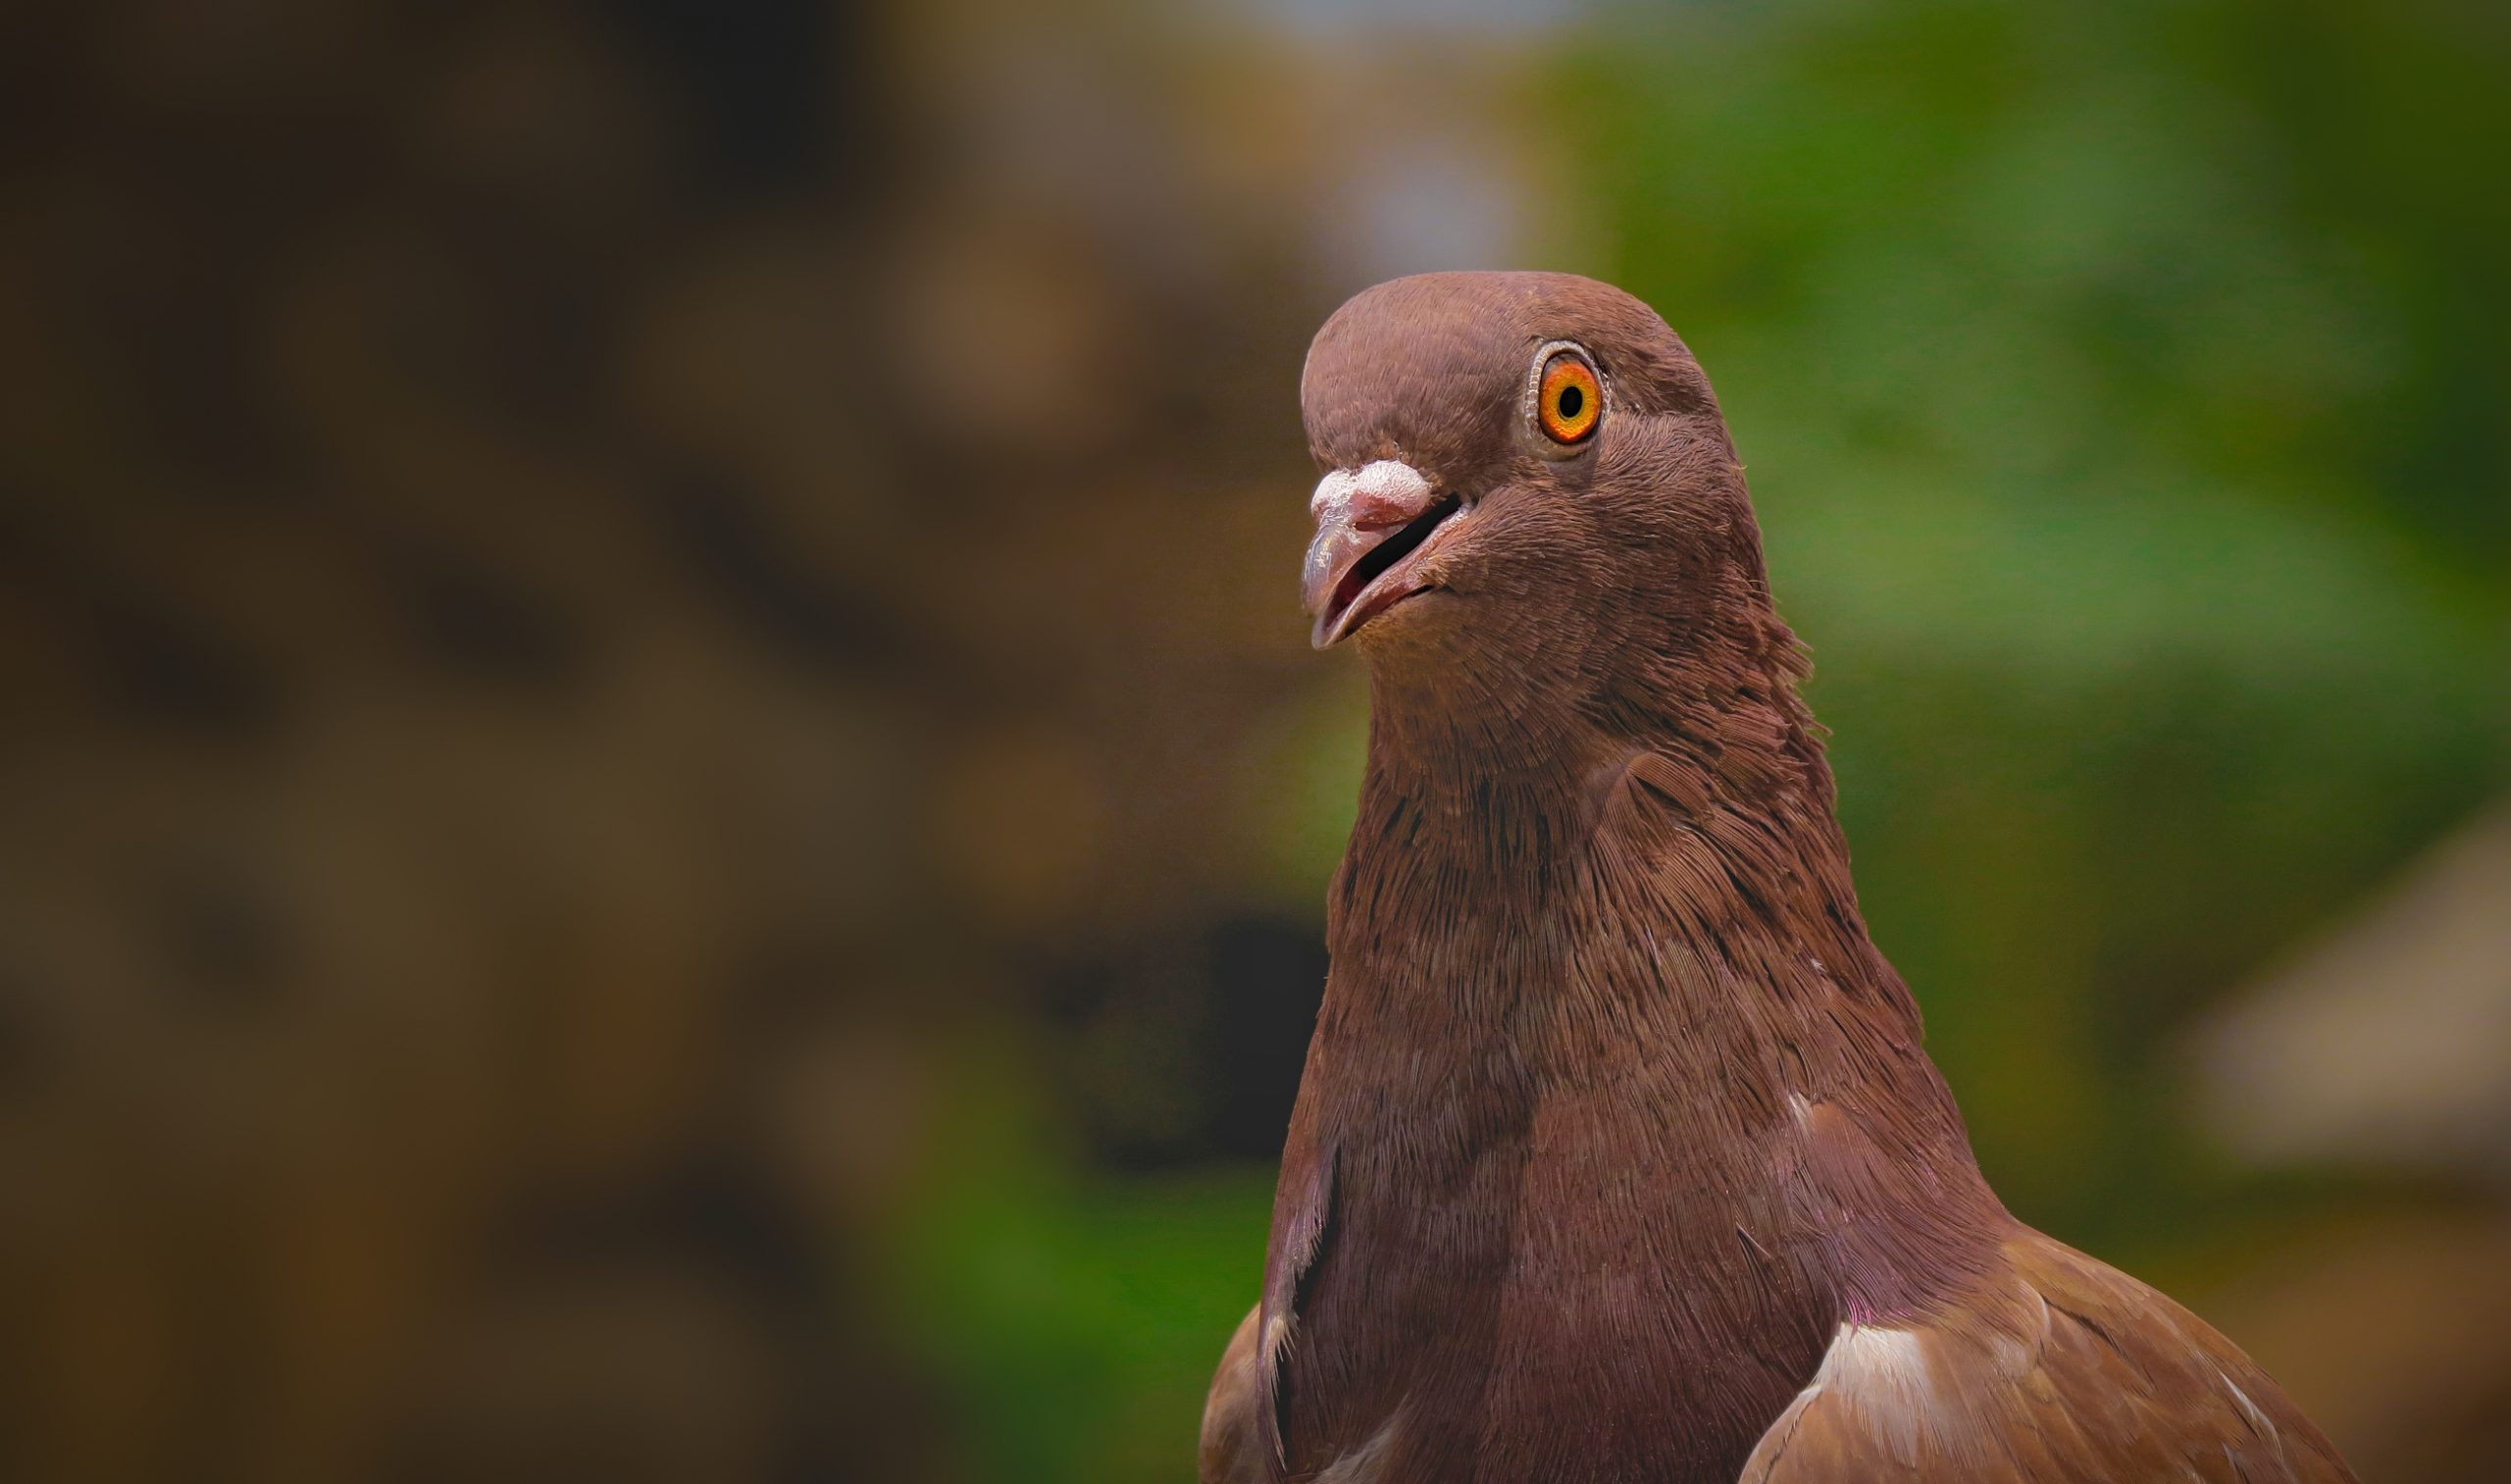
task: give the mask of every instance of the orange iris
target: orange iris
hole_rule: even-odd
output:
[[[1579,442],[1594,432],[1602,412],[1602,391],[1596,373],[1580,356],[1564,351],[1548,362],[1540,383],[1537,400],[1538,422],[1545,435],[1563,444]]]

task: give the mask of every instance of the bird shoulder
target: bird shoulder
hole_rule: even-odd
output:
[[[1765,1434],[1742,1471],[1743,1484],[1835,1484],[1886,1478],[1921,1478],[1952,1484],[2041,1484],[2130,1479],[2194,1479],[2231,1484],[2334,1484],[2354,1478],[2328,1442],[2264,1371],[2202,1321],[2147,1286],[2038,1233],[2020,1228],[2003,1249],[2003,1261],[1952,1304],[1914,1319],[1842,1324],[1814,1378]]]

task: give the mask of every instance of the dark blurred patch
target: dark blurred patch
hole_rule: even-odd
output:
[[[1138,946],[1122,955],[1037,973],[1040,1011],[1059,1030],[1063,1072],[1084,1114],[1097,1159],[1110,1169],[1141,1172],[1188,1167],[1219,1159],[1278,1158],[1323,990],[1327,965],[1320,929],[1313,924],[1250,914],[1223,918],[1184,942]]]
[[[291,937],[269,887],[232,862],[193,861],[165,873],[150,889],[143,918],[155,928],[156,946],[167,966],[161,983],[178,998],[178,1008],[208,1023],[234,1022],[284,1008],[282,998]]]
[[[710,192],[750,195],[828,188],[833,130],[843,121],[831,103],[831,76],[854,77],[874,66],[857,33],[867,8],[848,0],[832,6],[812,0],[754,0],[739,5],[710,4],[705,0],[604,0],[604,5],[678,77],[702,124],[703,175]],[[835,97],[850,101],[854,90],[840,86]]]
[[[1324,988],[1328,962],[1319,924],[1242,917],[1222,923],[1206,937],[1213,996],[1212,1054],[1219,1077],[1209,1134],[1212,1151],[1230,1157],[1278,1157]]]
[[[934,1477],[917,1441],[939,1425],[930,1398],[849,1340],[866,1320],[826,1283],[829,1254],[800,1239],[805,1219],[737,1158],[700,1154],[648,1186],[610,1193],[541,1193],[484,1256],[473,1302],[442,1316],[396,1453],[395,1479],[517,1481],[593,1477],[653,1482],[745,1478],[804,1484],[870,1478],[912,1480]]]
[[[43,1092],[42,1082],[60,1070],[60,1028],[48,1022],[49,998],[38,993],[22,967],[0,960],[0,1106],[15,1103]]]
[[[723,472],[685,461],[668,470],[658,482],[655,507],[673,548],[704,590],[768,644],[805,666],[857,676],[884,669],[906,648],[889,620],[831,578],[794,558],[792,538],[772,529],[768,515],[738,480]]]
[[[85,637],[93,645],[99,673],[111,702],[142,726],[231,736],[262,732],[276,719],[278,684],[236,645],[221,637],[203,618],[179,614],[145,599],[109,592],[89,593]]]
[[[110,568],[100,554],[66,537],[56,501],[24,487],[20,499],[0,504],[0,582],[41,617],[40,627],[21,634],[18,641],[43,647],[86,673],[93,698],[131,725],[229,739],[265,735],[281,716],[282,682],[204,613],[182,611],[179,597],[155,597]]]
[[[398,533],[379,541],[378,561],[386,584],[425,654],[466,676],[533,691],[563,691],[588,661],[589,637],[548,597],[494,570],[482,559],[412,533]]]

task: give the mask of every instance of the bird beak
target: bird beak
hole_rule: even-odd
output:
[[[1328,648],[1371,618],[1425,588],[1412,580],[1419,552],[1436,529],[1461,508],[1456,495],[1439,496],[1431,481],[1407,463],[1381,459],[1355,470],[1336,470],[1322,478],[1310,502],[1318,528],[1305,559],[1304,604],[1315,621],[1310,641],[1316,649]]]

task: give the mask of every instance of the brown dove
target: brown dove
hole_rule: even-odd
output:
[[[1373,707],[1358,820],[1328,898],[1329,982],[1286,1142],[1260,1299],[1226,1349],[1203,1423],[1204,1484],[1605,1484],[2195,1480],[2257,1483],[2352,1478],[2326,1438],[2241,1351],[2160,1293],[2018,1222],[1983,1182],[1948,1088],[1922,1049],[1919,1010],[1862,922],[1819,731],[1798,693],[1806,655],[1773,609],[1743,472],[1703,370],[1657,313],[1618,289],[1566,275],[1475,273],[1409,277],[1364,291],[1328,320],[1307,356],[1302,401],[1320,482],[1304,585],[1318,648],[1352,642],[1367,659]]]

